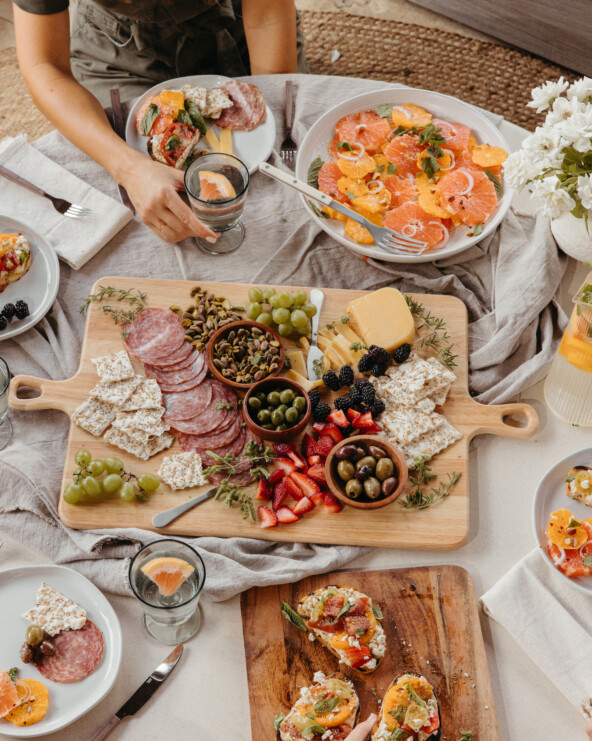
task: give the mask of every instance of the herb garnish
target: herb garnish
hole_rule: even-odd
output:
[[[319,189],[318,176],[320,170],[325,163],[320,157],[316,157],[311,163],[308,170],[307,177],[307,182],[309,186]]]
[[[402,741],[406,739],[410,738],[410,732],[407,731],[400,728],[394,730],[390,737],[390,741]]]
[[[359,352],[357,351],[368,349],[367,345],[361,342],[356,341],[356,342],[351,343],[349,349],[353,351],[354,352]]]
[[[283,713],[279,713],[275,715],[274,720],[274,730],[277,732],[279,729],[279,727],[285,718],[284,714]]]
[[[97,293],[91,294],[83,300],[79,310],[80,314],[84,315],[92,302],[100,303],[99,309],[106,315],[111,316],[115,323],[123,325],[128,324],[133,322],[136,316],[144,307],[144,301],[146,298],[146,294],[136,289],[121,289],[110,286],[105,286],[99,285]],[[109,304],[103,303],[105,299],[114,298],[117,302],[127,302],[129,305],[129,310],[115,308]]]
[[[319,724],[315,723],[312,723],[306,726],[302,732],[302,734],[305,738],[310,739],[312,738],[314,734],[324,734],[327,730],[327,728]]]
[[[344,604],[337,616],[336,620],[338,620],[349,612],[351,608],[351,605],[347,599],[346,599]]]
[[[377,111],[380,117],[385,118],[389,118],[392,113],[393,106],[389,104],[385,104],[377,106]]]
[[[16,683],[19,670],[18,667],[11,667],[7,672],[11,680],[15,683]]]
[[[488,169],[484,169],[483,172],[490,180],[493,183],[495,191],[497,197],[500,198],[504,195],[504,191],[503,186],[500,181],[495,174]]]
[[[460,741],[472,741],[472,731],[461,731],[461,736],[459,740]]]
[[[331,698],[325,698],[318,700],[314,703],[313,708],[315,714],[319,714],[328,713],[332,711],[339,703],[339,697],[333,697]]]
[[[377,604],[373,604],[371,608],[375,618],[378,620],[383,620],[383,614],[381,609],[379,605]]]
[[[479,236],[483,231],[483,224],[484,223],[480,222],[473,228],[473,236]]]
[[[339,141],[337,145],[337,149],[341,151],[343,150],[348,151],[353,151],[353,147],[352,144],[347,141]]]
[[[230,402],[223,403],[219,401],[216,405],[217,409],[221,410],[223,409],[228,410],[232,410],[235,406]]]
[[[341,317],[341,323],[344,324],[348,324],[350,320],[350,316],[347,314],[346,314]]]
[[[386,174],[389,175],[395,174],[397,172],[397,168],[393,163],[389,163],[389,165],[387,167]]]
[[[142,119],[140,126],[141,134],[145,136],[148,136],[152,127],[156,119],[160,114],[159,108],[152,102],[148,107]]]
[[[290,622],[296,627],[303,632],[308,633],[308,629],[305,623],[298,613],[295,612],[288,603],[282,601],[281,611],[286,619]]]
[[[429,348],[438,354],[440,362],[449,369],[451,369],[456,366],[455,358],[459,356],[452,353],[454,345],[449,336],[446,329],[446,324],[443,319],[434,315],[419,302],[412,299],[409,295],[405,294],[405,299],[411,312],[418,320],[417,328],[418,332],[424,329],[427,331],[420,339],[421,345]]]
[[[581,527],[581,523],[573,518],[571,518],[568,524],[568,527]]]
[[[186,100],[185,103],[185,109],[191,120],[190,119],[191,124],[197,128],[204,137],[207,130],[205,121],[198,105],[194,101]]]
[[[307,202],[317,217],[327,219],[329,218],[329,215],[320,209],[319,208],[313,201],[309,200]]]
[[[180,138],[176,135],[172,135],[165,143],[165,150],[170,151],[175,149],[179,146],[181,142]]]
[[[442,482],[438,488],[432,487],[428,493],[425,488],[431,480],[437,477],[437,474],[432,473],[432,468],[426,464],[430,457],[426,455],[415,457],[415,475],[409,477],[409,481],[413,487],[405,499],[399,501],[402,507],[409,509],[425,509],[448,495],[461,476],[459,472],[448,473],[448,482]]]
[[[426,708],[427,706],[426,702],[415,692],[409,681],[407,683],[407,690],[412,700],[421,707]]]
[[[314,360],[313,361],[313,369],[317,378],[318,379],[322,377],[324,368],[324,364],[322,359],[318,358]]]
[[[569,483],[575,479],[576,475],[577,474],[570,474],[570,475],[566,477],[565,482],[568,483]]]
[[[388,712],[398,723],[404,720],[406,713],[406,707],[403,705],[398,705],[396,709]]]

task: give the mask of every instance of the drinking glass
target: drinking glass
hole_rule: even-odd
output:
[[[13,432],[11,423],[7,416],[8,410],[8,399],[9,387],[11,376],[8,366],[4,360],[0,357],[0,450],[4,449],[11,441]]]
[[[185,171],[185,187],[192,209],[201,222],[219,235],[216,243],[211,243],[201,238],[195,237],[196,244],[206,252],[213,254],[226,254],[234,251],[243,243],[245,232],[244,227],[240,220],[242,213],[249,183],[249,172],[243,162],[232,155],[219,153],[211,153],[199,156]],[[204,178],[206,173],[222,175],[234,189],[235,196],[208,201],[203,199],[200,172]]]
[[[136,555],[130,564],[129,578],[132,591],[144,607],[143,624],[149,635],[160,643],[172,645],[186,641],[196,633],[201,623],[201,612],[199,608],[199,602],[205,579],[205,566],[199,554],[187,544],[173,539],[162,539],[143,547]],[[150,563],[156,559],[172,559],[183,561],[193,568],[192,572],[178,587],[172,594],[164,595],[159,585],[143,572],[143,568],[150,570]],[[166,572],[168,562],[161,562],[162,566]]]

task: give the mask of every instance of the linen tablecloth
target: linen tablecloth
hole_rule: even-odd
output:
[[[244,214],[247,238],[237,253],[221,256],[204,255],[189,241],[175,246],[164,243],[142,224],[133,221],[78,273],[62,265],[60,289],[52,311],[35,329],[2,344],[0,351],[13,372],[60,379],[71,377],[78,368],[83,327],[79,305],[97,279],[111,275],[136,276],[178,279],[254,282],[365,289],[394,285],[406,291],[447,293],[459,296],[467,306],[470,320],[471,386],[484,402],[510,400],[544,375],[566,319],[558,304],[558,288],[567,260],[558,254],[546,220],[510,213],[496,233],[459,257],[440,264],[405,266],[371,261],[367,264],[319,230],[296,193],[259,174],[252,178]],[[30,541],[57,563],[70,563],[107,591],[126,593],[127,558],[142,544],[158,536],[140,530],[72,531],[62,527],[56,514],[69,422],[63,414],[48,411],[20,413],[13,411],[14,441],[0,456],[0,527]],[[294,581],[308,573],[319,573],[340,567],[361,553],[361,549],[342,546],[277,545],[255,540],[200,538],[197,543],[209,573],[207,592],[213,599],[223,599],[253,585]],[[386,86],[380,82],[331,77],[297,76],[294,136],[300,142],[308,128],[328,107],[356,94]],[[55,131],[36,143],[42,152],[82,179],[117,198],[117,187],[97,165]],[[284,134],[282,124],[284,76],[251,78],[263,90],[279,126],[271,162],[280,167],[278,148]],[[19,217],[35,225],[33,214],[13,214]]]

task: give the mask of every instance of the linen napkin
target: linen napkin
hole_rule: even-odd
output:
[[[592,598],[576,589],[545,563],[536,549],[521,560],[487,592],[482,596],[480,603],[486,614],[505,628],[541,670],[555,685],[568,701],[587,717],[592,717],[592,676],[589,670],[592,660]]]
[[[0,176],[0,212],[30,224],[46,237],[60,258],[76,271],[96,254],[134,217],[131,211],[111,198],[83,181],[48,158],[28,143],[26,136],[20,135],[16,137],[7,137],[0,142],[0,163],[15,173],[54,196],[63,198],[73,203],[90,209],[92,213],[88,219],[75,219],[64,216],[57,212],[49,200]]]

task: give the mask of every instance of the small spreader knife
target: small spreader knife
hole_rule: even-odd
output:
[[[105,738],[122,719],[133,715],[149,700],[170,674],[178,662],[183,652],[183,644],[179,644],[172,652],[152,673],[128,700],[92,737],[89,741],[100,741]]]
[[[307,360],[307,366],[308,378],[313,381],[321,377],[316,372],[315,364],[318,360],[322,365],[324,354],[317,344],[320,315],[324,299],[324,293],[317,288],[310,290],[309,298],[310,302],[316,307],[317,312],[312,319],[311,340]]]
[[[217,486],[202,494],[174,507],[154,515],[152,519],[152,523],[154,527],[162,528],[169,524],[183,514],[202,502],[214,496],[218,489]]]

